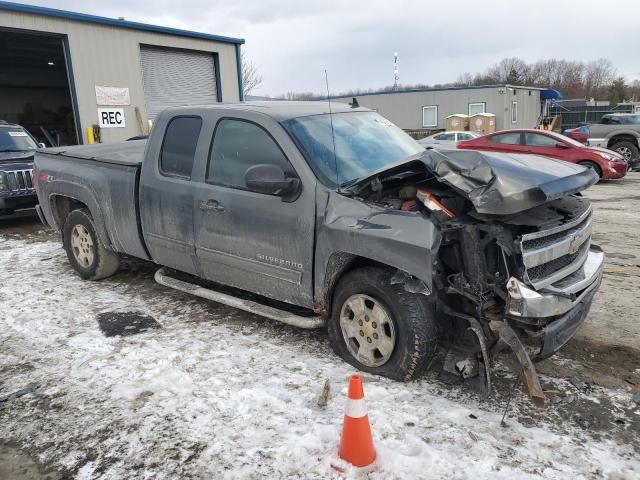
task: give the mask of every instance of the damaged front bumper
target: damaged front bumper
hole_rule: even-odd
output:
[[[513,277],[507,282],[508,299],[507,304],[507,315],[512,317],[533,318],[544,318],[562,315],[574,308],[599,287],[602,277],[604,262],[604,253],[597,246],[591,246],[586,259],[581,268],[570,276],[555,284],[537,291],[527,286],[522,282]]]
[[[524,343],[535,347],[536,351],[531,357],[534,362],[546,359],[555,353],[573,337],[588,315],[593,298],[602,280],[604,261],[604,253],[597,246],[591,246],[586,260],[580,269],[560,282],[537,291],[530,288],[515,278],[511,278],[507,285],[509,297],[507,303],[507,317],[512,325],[525,333]]]

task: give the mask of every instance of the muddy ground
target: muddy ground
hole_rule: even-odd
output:
[[[512,417],[524,424],[546,421],[559,431],[564,431],[569,424],[596,439],[610,439],[640,451],[640,302],[638,298],[640,294],[640,173],[630,173],[624,180],[601,182],[585,193],[593,201],[595,213],[593,241],[604,249],[607,259],[602,287],[594,302],[589,318],[576,337],[555,357],[537,365],[550,402],[544,411],[530,410],[525,398],[515,399]],[[44,457],[42,448],[24,447],[17,441],[19,434],[0,439],[0,479],[68,478],[78,473],[56,464],[41,463],[39,458]],[[127,258],[117,281],[127,283],[128,290],[149,299],[159,295],[169,296],[175,300],[175,306],[167,306],[166,314],[171,315],[174,308],[178,311],[183,302],[196,302],[220,313],[230,325],[240,328],[251,315],[175,292],[168,293],[153,282],[154,265]],[[37,218],[28,216],[20,219],[0,219],[0,237],[30,244],[59,239],[58,234],[39,224]],[[310,343],[314,351],[326,347],[325,333],[300,332],[285,326],[259,323],[253,329],[275,328],[273,335],[289,337],[292,342]],[[30,367],[17,364],[0,364],[0,398],[4,394],[3,381],[15,374],[24,374],[20,369]],[[497,370],[498,397],[504,401],[508,396],[511,378],[507,371]],[[449,385],[434,378],[436,388],[443,396],[454,399],[461,396],[459,386]],[[611,401],[610,391],[621,392],[636,400],[623,402]],[[0,404],[0,418],[7,413],[7,407]],[[34,275],[47,275],[45,270]]]

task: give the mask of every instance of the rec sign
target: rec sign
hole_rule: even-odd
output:
[[[126,126],[125,121],[124,109],[120,108],[98,108],[99,124],[100,128],[123,128]]]

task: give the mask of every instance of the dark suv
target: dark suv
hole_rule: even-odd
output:
[[[20,209],[33,208],[38,202],[32,179],[33,161],[35,150],[43,145],[37,143],[30,133],[18,125],[0,121],[0,215],[9,215]]]

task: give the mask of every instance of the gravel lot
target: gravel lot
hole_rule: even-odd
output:
[[[164,288],[153,283],[154,265],[125,259],[121,273],[97,283],[80,281],[68,265],[57,235],[32,218],[0,220],[0,263],[3,273],[0,291],[0,479],[9,478],[373,478],[589,478],[634,479],[640,477],[640,301],[640,173],[630,173],[624,180],[597,184],[586,193],[595,202],[595,240],[608,253],[604,281],[589,318],[575,339],[557,356],[538,365],[549,401],[544,410],[534,409],[522,393],[517,393],[505,428],[499,425],[513,379],[506,368],[497,368],[497,392],[489,399],[479,397],[465,386],[444,383],[432,372],[412,384],[398,384],[382,378],[365,378],[365,390],[379,459],[373,468],[364,472],[347,468],[340,474],[331,465],[343,465],[336,457],[349,368],[331,353],[325,333],[302,331]],[[126,336],[105,336],[99,321],[115,313],[129,312],[156,320],[147,331],[130,330]],[[333,389],[328,405],[322,409],[315,403],[327,378]],[[1,402],[5,394],[22,394]]]

